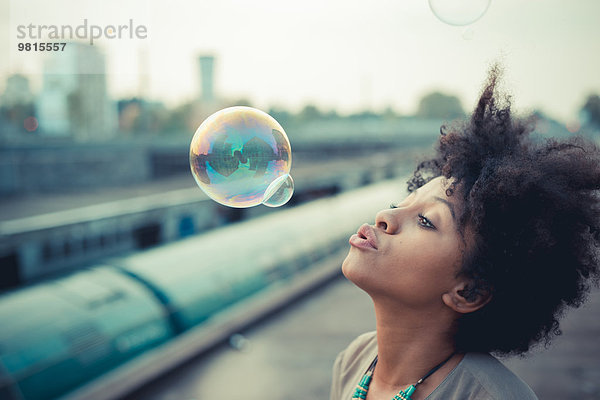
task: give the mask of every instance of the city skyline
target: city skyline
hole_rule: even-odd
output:
[[[197,56],[215,55],[215,92],[228,99],[246,98],[259,108],[277,106],[297,111],[307,104],[313,104],[325,111],[333,109],[345,114],[363,110],[383,111],[387,106],[404,115],[415,113],[420,97],[435,90],[458,96],[465,110],[470,110],[483,82],[489,63],[501,59],[506,67],[505,86],[513,95],[516,111],[527,112],[537,109],[564,122],[575,119],[588,94],[600,92],[600,54],[596,38],[600,36],[600,27],[594,21],[600,6],[593,2],[561,3],[556,0],[519,3],[515,0],[492,3],[486,15],[467,29],[444,24],[432,14],[426,2],[374,2],[367,5],[356,1],[348,3],[333,1],[323,4],[313,1],[297,4],[261,0],[250,3],[233,0],[192,4],[176,1],[167,6],[158,2],[142,3],[138,0],[100,4],[60,0],[50,9],[40,1],[32,0],[27,8],[14,0],[5,5],[9,10],[0,23],[9,29],[9,38],[1,43],[10,56],[0,68],[2,84],[9,74],[21,72],[30,77],[34,94],[41,86],[41,55],[30,54],[23,60],[13,54],[16,33],[10,28],[23,23],[79,24],[84,17],[99,25],[127,21],[131,18],[148,27],[148,38],[144,40],[97,41],[106,55],[109,92],[114,99],[140,96],[163,102],[171,107],[196,98],[200,90]]]

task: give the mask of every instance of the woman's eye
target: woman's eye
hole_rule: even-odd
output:
[[[398,205],[394,203],[391,203],[389,207],[391,208],[389,209],[393,209],[398,208]]]
[[[423,226],[427,228],[435,229],[435,227],[431,222],[431,221],[427,219],[427,218],[420,214],[418,216],[419,219],[419,223]]]

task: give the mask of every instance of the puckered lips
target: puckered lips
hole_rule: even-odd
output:
[[[365,249],[371,249],[376,250],[378,249],[377,242],[377,237],[375,231],[371,225],[365,223],[359,228],[358,232],[350,237],[349,242],[352,246]]]

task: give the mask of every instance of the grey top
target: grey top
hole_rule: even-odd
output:
[[[486,353],[467,353],[459,363],[442,382],[426,399],[433,400],[537,400],[537,397],[527,384],[519,378],[494,357]],[[334,364],[330,400],[351,400],[357,384],[377,354],[377,345],[376,332],[373,331],[360,336],[338,355]]]

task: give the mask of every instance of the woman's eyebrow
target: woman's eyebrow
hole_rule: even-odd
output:
[[[456,224],[456,218],[453,205],[445,199],[435,196],[432,198],[448,206],[449,209],[455,224]]]

